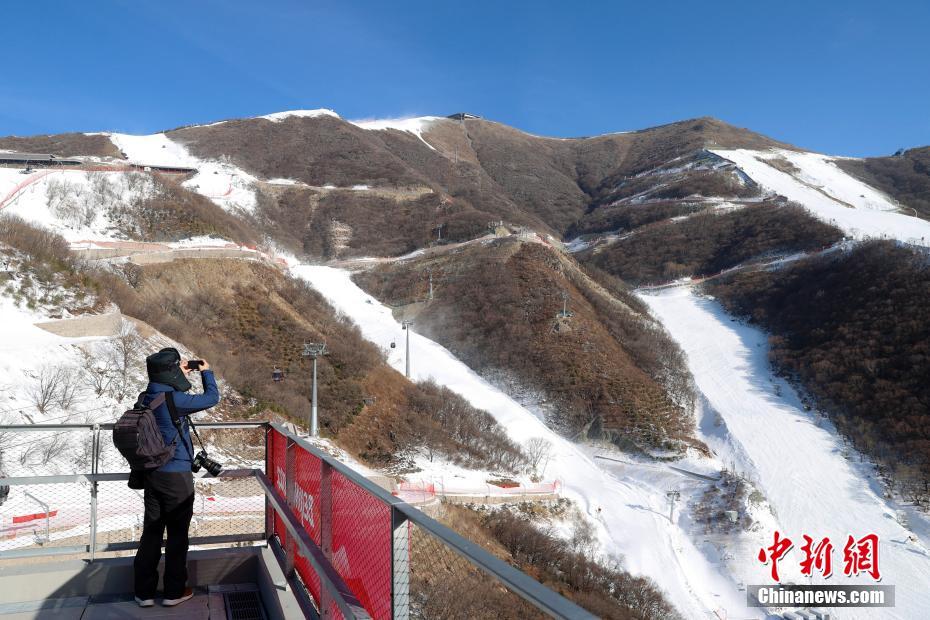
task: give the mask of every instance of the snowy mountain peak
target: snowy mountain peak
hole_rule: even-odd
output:
[[[337,118],[341,118],[336,112],[330,109],[320,108],[322,109],[304,110],[295,110],[278,112],[257,117],[274,122],[279,122],[285,119],[292,117],[314,118],[326,116]]]

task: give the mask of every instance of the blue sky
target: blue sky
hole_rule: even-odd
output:
[[[351,119],[470,111],[542,135],[577,136],[641,128],[706,114],[810,149],[845,155],[879,155],[930,141],[930,2],[749,2],[605,2],[434,1],[250,2],[219,0],[140,2],[96,0],[92,2],[18,2],[5,5],[0,31],[5,52],[0,81],[0,135],[105,130],[152,132],[181,125],[300,108],[328,107]]]

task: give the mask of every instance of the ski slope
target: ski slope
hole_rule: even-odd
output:
[[[197,169],[197,173],[191,178],[185,181],[182,185],[208,198],[223,209],[230,211],[243,210],[247,212],[254,212],[257,202],[253,184],[259,179],[230,163],[201,159],[191,154],[184,145],[172,140],[165,134],[137,135],[110,133],[109,138],[127,157],[130,162],[142,165],[174,166]]]
[[[930,222],[900,213],[897,205],[881,192],[847,174],[833,163],[830,157],[814,153],[783,150],[758,151],[745,149],[729,150],[713,149],[712,152],[734,163],[747,175],[762,186],[806,207],[812,214],[824,221],[833,224],[855,239],[870,237],[885,237],[917,245],[930,246]],[[777,158],[786,160],[797,168],[799,172],[787,173],[767,163]]]
[[[475,406],[489,411],[516,442],[523,443],[534,437],[543,437],[553,445],[552,456],[545,476],[561,479],[564,495],[593,517],[602,509],[597,521],[602,548],[609,555],[622,555],[624,567],[632,573],[651,577],[685,618],[706,618],[715,613],[723,617],[759,617],[759,610],[747,609],[744,596],[730,579],[695,546],[678,524],[669,522],[664,482],[652,486],[622,473],[623,469],[599,466],[585,447],[570,442],[548,428],[537,416],[485,381],[442,346],[414,332],[411,338],[412,378],[417,381],[431,379],[461,395]],[[404,368],[404,332],[389,309],[355,285],[347,271],[329,267],[304,265],[292,267],[292,273],[308,282],[340,312],[354,321],[364,336],[387,353],[389,364],[402,372]],[[389,348],[392,341],[397,343],[397,349]]]
[[[884,577],[882,583],[896,586],[896,608],[835,609],[837,618],[923,618],[930,609],[930,561],[926,540],[910,541],[911,532],[897,522],[895,511],[880,495],[880,484],[866,477],[868,468],[843,458],[843,446],[835,430],[826,423],[818,424],[815,415],[805,411],[791,386],[770,373],[766,335],[752,327],[732,321],[716,301],[695,294],[690,287],[682,287],[640,296],[687,354],[689,367],[707,404],[725,420],[729,445],[713,445],[752,477],[774,508],[782,534],[795,541],[795,550],[778,568],[783,582],[807,583],[797,564],[801,558],[802,533],[817,540],[828,535],[834,544],[834,575],[827,583],[834,585],[873,583],[870,578],[850,578],[842,574],[842,549],[849,533],[857,539],[872,532],[880,536],[880,568]],[[751,553],[737,569],[746,583],[771,583],[768,567],[752,561]],[[772,531],[766,531],[766,545],[771,544]]]

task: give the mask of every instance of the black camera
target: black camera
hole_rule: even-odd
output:
[[[219,475],[222,469],[222,465],[213,459],[209,458],[205,450],[202,450],[193,458],[191,470],[195,473],[199,472],[202,466],[214,477]]]
[[[202,360],[189,360],[187,363],[187,368],[192,371],[198,371],[205,361]]]

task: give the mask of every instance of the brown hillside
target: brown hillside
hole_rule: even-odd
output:
[[[81,133],[66,133],[62,134],[22,137],[12,136],[0,137],[0,150],[9,150],[21,152],[51,154],[61,157],[67,157],[84,155],[89,156],[123,158],[119,150],[106,135],[88,135]]]
[[[394,130],[367,131],[335,117],[293,118],[279,122],[251,119],[174,130],[168,133],[201,157],[226,158],[262,178],[289,177],[317,187],[327,184],[343,187],[359,184],[398,188],[420,185],[432,188],[436,196],[432,211],[393,211],[385,205],[372,206],[363,192],[339,197],[348,213],[320,215],[355,229],[365,227],[372,213],[387,214],[401,241],[391,247],[422,246],[424,233],[443,224],[457,230],[458,238],[480,230],[476,223],[501,219],[561,236],[596,202],[606,198],[625,178],[710,146],[751,147],[787,146],[714,119],[704,118],[631,133],[565,140],[536,137],[498,123],[482,120],[452,121],[444,118],[431,124],[423,135],[428,144],[408,133]],[[317,223],[309,234],[317,239],[301,244],[309,248],[323,248],[327,227]],[[689,186],[687,193],[716,192],[719,184],[706,184]],[[357,235],[359,246],[377,241],[367,235]],[[353,245],[343,250],[348,255],[359,255]]]
[[[210,360],[221,376],[241,393],[251,414],[262,414],[270,409],[305,425],[308,421],[310,388],[308,361],[300,355],[303,341],[326,341],[329,352],[318,364],[320,426],[324,434],[337,437],[369,462],[384,464],[418,449],[427,449],[467,465],[513,471],[522,467],[523,456],[486,412],[468,408],[462,399],[429,385],[416,386],[386,365],[379,350],[363,339],[355,326],[337,315],[322,297],[300,280],[294,279],[263,263],[251,261],[199,259],[144,266],[126,264],[124,278],[107,271],[93,274],[97,289],[118,305],[124,313],[141,319]],[[468,429],[451,429],[443,423],[443,407],[459,407],[463,418],[475,421]],[[384,436],[376,446],[367,446],[369,426],[363,423],[374,415]],[[275,365],[286,371],[284,382],[272,382],[271,371]]]
[[[712,146],[765,148],[784,144],[711,118],[694,119],[635,132],[563,140],[534,136],[501,124],[479,119],[434,121],[423,133],[426,142],[409,133],[396,130],[367,131],[337,117],[290,117],[277,122],[259,118],[234,120],[212,125],[184,127],[166,133],[200,157],[228,160],[263,179],[287,177],[309,185],[284,191],[263,186],[262,208],[255,222],[262,233],[278,239],[295,252],[323,258],[377,254],[398,255],[438,240],[464,240],[485,234],[489,223],[500,220],[558,236],[603,228],[613,218],[596,212],[619,203],[753,195],[757,189],[701,149]],[[85,154],[101,154],[114,147],[105,136],[65,135],[21,139],[34,150],[80,151]],[[641,176],[644,172],[696,163],[673,179],[664,171]],[[369,185],[373,191],[349,191],[355,185]],[[181,230],[193,223],[181,221]],[[586,223],[593,217],[600,225]],[[149,221],[140,228],[152,229]]]
[[[607,245],[584,252],[579,259],[634,284],[658,284],[684,277],[710,275],[750,260],[773,255],[820,249],[843,239],[841,231],[812,217],[804,209],[778,201],[750,204],[734,211],[707,210],[680,221],[667,220],[637,228],[632,234]]]
[[[425,184],[427,180],[416,173],[382,145],[375,132],[366,131],[338,118],[325,116],[316,118],[292,117],[275,122],[264,119],[231,120],[218,125],[189,127],[168,132],[168,137],[184,144],[198,157],[218,159],[226,157],[239,166],[263,178],[289,178],[318,186],[329,184],[342,187],[358,184],[383,185]]]
[[[659,330],[653,329],[637,301],[616,285],[611,294],[587,278],[571,260],[540,244],[506,239],[464,248],[451,254],[387,264],[356,276],[356,280],[373,295],[396,305],[413,305],[405,310],[416,314],[416,330],[442,343],[478,372],[513,391],[537,391],[545,395],[550,423],[571,435],[585,432],[594,437],[603,435],[623,445],[658,446],[686,438],[691,430],[690,412],[670,401],[663,386],[674,388],[681,402],[688,400],[690,389],[678,350]],[[428,294],[428,275],[431,271],[434,283],[434,299],[421,304]],[[567,296],[571,317],[560,317],[564,292]],[[665,381],[674,374],[676,381]]]
[[[504,561],[516,566],[540,582],[586,609],[597,617],[612,620],[673,620],[680,618],[653,583],[641,577],[636,577],[617,567],[597,560],[590,551],[596,546],[593,530],[578,523],[570,539],[559,538],[543,525],[548,515],[565,519],[570,518],[563,501],[550,506],[524,504],[484,513],[465,507],[445,505],[437,519]],[[413,529],[410,557],[420,566],[441,564],[444,574],[439,578],[427,579],[421,574],[411,584],[411,595],[421,602],[424,616],[461,619],[538,618],[546,617],[513,594],[490,583],[488,578],[461,562],[437,561],[436,547],[423,532]]]

